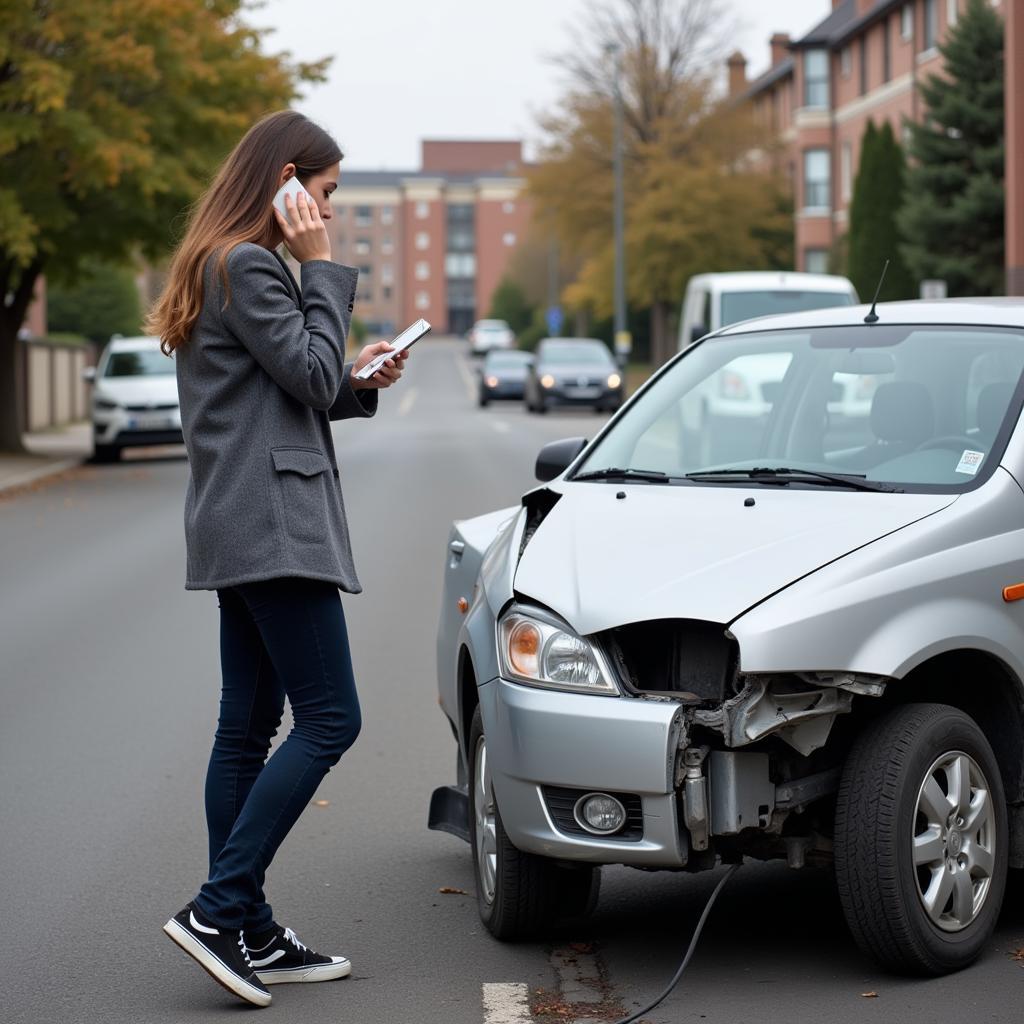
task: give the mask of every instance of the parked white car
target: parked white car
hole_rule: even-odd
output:
[[[1008,867],[1024,863],[1024,301],[982,299],[884,304],[873,323],[864,305],[744,321],[690,346],[649,380],[590,443],[577,437],[545,446],[537,461],[538,486],[514,506],[455,523],[449,537],[437,654],[440,704],[456,735],[459,769],[455,784],[434,791],[429,822],[471,842],[480,915],[490,933],[505,940],[544,931],[553,919],[587,914],[597,900],[600,864],[698,872],[749,858],[833,864],[847,924],[864,951],[895,971],[935,975],[962,968],[987,950],[1003,899]],[[711,380],[753,357],[785,366],[771,401],[715,422],[722,448],[708,458],[707,423],[686,414]],[[862,414],[835,421],[837,387]]]
[[[512,349],[515,344],[515,336],[507,322],[503,320],[491,319],[485,319],[475,322],[468,335],[472,355],[483,355],[494,349]]]
[[[159,339],[151,337],[114,338],[106,347],[95,370],[86,370],[85,377],[94,382],[92,398],[92,417],[95,461],[105,462],[119,459],[123,447],[183,443],[174,358],[161,353]]]

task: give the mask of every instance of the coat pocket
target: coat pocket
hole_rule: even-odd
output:
[[[327,541],[332,473],[327,456],[319,449],[295,447],[279,447],[271,449],[271,453],[279,496],[284,509],[289,537],[304,543],[321,543]]]

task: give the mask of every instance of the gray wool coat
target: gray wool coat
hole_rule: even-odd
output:
[[[212,589],[279,577],[302,577],[327,581],[352,594],[361,590],[353,561],[330,420],[374,415],[378,403],[376,390],[353,391],[344,353],[359,272],[327,261],[308,261],[301,266],[302,290],[278,255],[258,245],[245,242],[234,249],[227,261],[229,296],[227,304],[213,256],[206,265],[203,307],[189,340],[175,351],[183,433],[190,460],[184,519],[187,554],[186,590]]]

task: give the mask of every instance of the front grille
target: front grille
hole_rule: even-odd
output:
[[[631,842],[639,842],[643,837],[643,816],[641,799],[637,794],[633,794],[602,790],[590,790],[556,787],[543,787],[542,791],[548,811],[556,827],[559,831],[572,836]],[[626,811],[626,826],[620,831],[610,835],[596,835],[582,828],[575,819],[573,811],[576,803],[583,796],[593,792],[606,793],[617,798],[623,805]]]
[[[123,406],[126,411],[145,412],[178,409],[179,402],[169,402],[167,403],[145,404],[127,404]]]
[[[602,638],[629,685],[639,692],[669,693],[716,704],[725,700],[737,671],[738,653],[736,642],[728,636],[724,625],[700,620],[666,619],[633,623],[610,631]]]

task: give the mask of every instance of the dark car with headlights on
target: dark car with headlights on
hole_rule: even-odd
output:
[[[485,407],[493,400],[511,399],[520,400],[524,397],[525,381],[534,356],[530,353],[519,350],[493,350],[486,356],[481,372],[480,380],[479,405]]]
[[[623,384],[622,377],[608,347],[601,340],[582,338],[546,338],[539,343],[534,361],[527,376],[524,397],[528,411],[544,413],[554,405],[577,405],[590,406],[599,411],[614,411],[621,405],[623,398]]]

